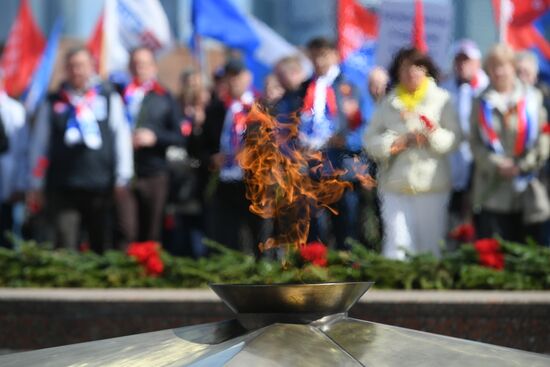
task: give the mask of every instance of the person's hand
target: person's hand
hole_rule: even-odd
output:
[[[353,116],[358,113],[360,107],[358,102],[354,99],[350,98],[344,98],[343,102],[342,103],[342,110],[345,115],[349,118]]]
[[[136,150],[143,147],[151,147],[155,145],[157,141],[157,137],[155,133],[151,129],[145,128],[137,128],[133,135],[133,145]]]
[[[409,140],[409,134],[405,134],[400,136],[395,139],[390,148],[390,153],[391,155],[395,155],[400,153],[408,148]]]
[[[375,101],[379,101],[386,95],[387,88],[389,81],[389,77],[387,72],[384,68],[380,67],[374,67],[371,71],[368,78],[368,90],[372,97]]]
[[[224,153],[215,153],[217,154],[212,155],[210,159],[210,166],[209,166],[211,171],[219,171],[224,164],[226,159],[226,157]]]
[[[393,155],[397,154],[409,148],[414,147],[422,147],[428,144],[427,138],[424,134],[416,132],[410,132],[400,136],[395,140],[390,149],[390,153]]]
[[[414,146],[420,148],[427,146],[429,144],[427,136],[425,134],[418,132],[416,133],[414,133],[414,138],[412,138],[411,145],[409,146]]]
[[[498,171],[501,176],[505,178],[512,178],[518,176],[520,172],[519,167],[517,167],[513,161],[513,160],[509,158],[505,158],[505,159],[501,161],[498,165]]]
[[[206,117],[206,113],[205,113],[204,109],[200,108],[196,108],[194,112],[194,122],[195,126],[199,127],[203,125]]]

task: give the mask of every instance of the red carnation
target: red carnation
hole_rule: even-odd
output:
[[[146,261],[150,257],[156,255],[160,246],[157,242],[151,241],[145,242],[135,242],[130,244],[127,250],[127,254],[135,258],[138,262],[142,263]]]
[[[135,242],[130,244],[127,250],[128,255],[135,258],[142,266],[144,266],[148,274],[154,276],[160,275],[163,272],[164,266],[161,259],[159,254],[160,244],[154,241],[148,241],[146,242]]]
[[[474,244],[476,250],[480,253],[488,253],[499,252],[500,250],[500,245],[497,239],[489,239],[485,238],[487,239],[481,239],[477,240]]]
[[[328,250],[326,246],[319,242],[312,242],[300,248],[300,256],[306,261],[311,263],[316,266],[325,267],[328,263],[327,258],[327,254]]]
[[[151,256],[147,261],[145,266],[146,266],[147,273],[152,276],[158,276],[162,273],[164,269],[164,265],[162,261],[158,255],[156,256]]]
[[[470,223],[464,223],[454,228],[449,234],[449,236],[453,239],[457,241],[466,242],[470,242],[474,240],[475,238],[475,227]]]
[[[500,244],[497,239],[480,239],[475,242],[474,246],[479,256],[479,261],[481,265],[501,270],[504,268],[504,256],[501,251]]]
[[[479,261],[481,265],[488,267],[494,268],[500,270],[504,269],[504,258],[503,254],[499,253],[480,253],[479,256]]]

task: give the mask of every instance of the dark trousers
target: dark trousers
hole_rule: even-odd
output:
[[[475,218],[476,233],[478,238],[488,238],[498,236],[507,241],[524,242],[528,237],[542,244],[543,228],[542,223],[527,225],[523,224],[521,213],[500,213],[484,210],[482,210]]]
[[[262,231],[263,220],[260,217],[250,212],[249,207],[249,202],[245,196],[245,184],[242,182],[219,182],[211,208],[211,216],[212,222],[208,231],[213,240],[236,250],[246,250],[251,247],[255,255],[259,256],[258,244],[266,240],[267,236]],[[247,244],[242,235],[245,232],[247,228],[251,236]]]
[[[8,240],[7,235],[13,228],[13,205],[10,203],[2,203],[0,209],[0,247],[10,247],[11,249],[11,244]]]
[[[326,244],[331,244],[333,239],[336,250],[349,250],[350,248],[346,241],[349,239],[356,241],[361,241],[362,224],[362,212],[365,205],[361,196],[361,192],[358,183],[353,190],[347,190],[339,201],[330,206],[337,211],[337,215],[325,209],[313,209],[310,224],[310,231],[308,237],[308,242],[315,241],[320,241]]]
[[[204,232],[203,216],[199,214],[194,215],[178,213],[172,213],[173,226],[165,226],[163,233],[163,245],[164,249],[174,256],[178,256],[198,258],[207,254],[207,250],[203,244]]]
[[[71,189],[69,190],[62,190],[48,191],[46,194],[46,218],[54,232],[50,238],[53,242],[55,246],[73,249],[77,249],[83,238],[80,231],[82,227],[86,230],[90,246],[93,251],[100,253],[104,250],[105,243],[108,239],[107,232],[109,215],[112,204],[112,194],[110,191],[106,192],[100,192],[77,189]]]
[[[136,178],[130,188],[125,190],[119,190],[116,196],[116,207],[118,247],[123,248],[131,242],[140,241],[160,241],[164,210],[168,191],[168,177],[165,173],[153,176]]]

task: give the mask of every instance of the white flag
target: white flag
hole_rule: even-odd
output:
[[[157,52],[165,50],[171,45],[171,37],[169,23],[163,8],[158,0],[106,0],[102,21],[101,34],[93,34],[93,38],[99,37],[101,42],[98,58],[100,62],[100,69],[104,74],[127,69],[129,50],[139,46],[146,46]],[[97,44],[92,39],[88,44]]]

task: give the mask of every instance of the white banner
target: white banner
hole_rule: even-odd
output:
[[[168,20],[159,0],[107,0],[105,9],[104,38],[107,42],[104,50],[107,54],[106,60],[107,64],[106,70],[109,72],[121,70],[126,70],[128,61],[128,51],[138,46],[146,46],[156,51],[159,51],[168,47],[171,42],[171,35]]]
[[[412,39],[412,34],[414,15],[414,1],[410,0],[384,0],[379,9],[379,19],[380,23],[379,34],[376,56],[376,64],[389,68],[392,59],[395,54],[400,48],[410,46]],[[424,1],[425,33],[429,54],[437,65],[443,70],[447,68],[449,60],[448,53],[452,37],[453,23],[453,7],[450,0],[442,0],[437,2],[429,1]]]

